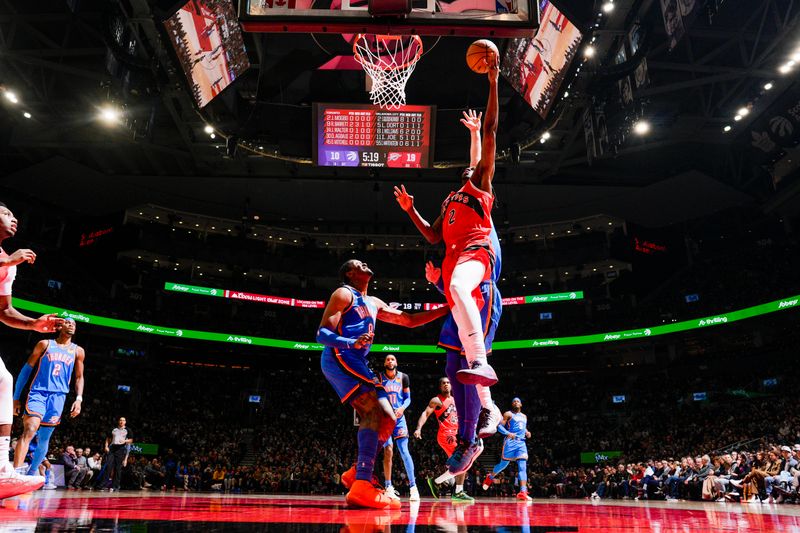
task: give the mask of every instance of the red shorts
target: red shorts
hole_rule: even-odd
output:
[[[457,433],[447,433],[441,431],[437,433],[437,442],[447,455],[448,459],[452,455],[456,448],[458,442]]]
[[[473,260],[481,262],[484,266],[484,274],[482,279],[477,283],[472,295],[479,309],[483,307],[484,303],[483,297],[480,288],[480,283],[491,280],[494,267],[494,255],[488,245],[473,245],[468,247],[459,254],[447,254],[442,264],[442,277],[445,294],[448,304],[452,310],[453,304],[453,300],[450,294],[449,288],[453,272],[457,265]]]

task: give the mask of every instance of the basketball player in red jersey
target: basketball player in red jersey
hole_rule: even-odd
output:
[[[429,418],[433,414],[438,422],[437,442],[446,454],[448,458],[452,456],[458,444],[458,417],[453,397],[451,393],[452,387],[448,377],[439,378],[440,393],[431,399],[424,412],[420,416],[414,434],[415,438],[421,439],[421,430]],[[467,495],[464,491],[464,481],[467,473],[462,473],[455,477],[455,490],[451,498],[453,503],[473,503],[475,499]],[[430,478],[428,482],[432,492],[436,496],[438,491]]]
[[[433,224],[428,223],[414,208],[413,197],[407,193],[404,186],[395,189],[395,195],[399,204],[408,214],[417,228],[430,243],[434,244],[444,240],[446,255],[442,265],[442,274],[447,301],[458,326],[458,334],[470,367],[458,371],[458,379],[461,383],[478,385],[478,395],[490,397],[488,388],[498,381],[496,373],[487,361],[479,309],[483,304],[479,286],[481,282],[491,279],[495,253],[491,245],[491,211],[494,199],[492,185],[495,167],[496,133],[498,121],[498,95],[499,57],[495,54],[488,61],[489,94],[483,126],[480,160],[474,168],[466,168],[462,176],[465,182],[458,191],[450,194],[443,202],[440,215]],[[481,397],[481,403],[491,404],[491,400],[486,401]]]

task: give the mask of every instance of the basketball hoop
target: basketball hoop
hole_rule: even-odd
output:
[[[353,50],[355,58],[362,66],[373,82],[369,95],[373,104],[385,109],[396,109],[405,104],[405,86],[423,52],[423,46],[421,38],[417,35],[406,36],[394,35],[357,34],[353,44]]]

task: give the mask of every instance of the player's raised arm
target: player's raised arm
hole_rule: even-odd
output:
[[[470,110],[462,112],[464,116],[460,121],[470,132],[470,168],[474,169],[477,165],[481,158],[481,132],[480,134],[481,124],[482,112],[475,113],[475,110],[470,109]]]
[[[421,429],[426,423],[431,414],[433,414],[434,410],[442,405],[441,400],[437,397],[433,397],[426,408],[421,414],[418,420],[414,434],[415,438],[421,439]]]
[[[10,327],[18,329],[34,330],[40,333],[53,333],[65,320],[58,317],[57,314],[47,314],[35,319],[24,315],[15,309],[12,304],[12,297],[9,293],[8,295],[0,295],[0,322]]]
[[[486,109],[486,114],[483,126],[483,135],[481,149],[481,158],[472,177],[473,185],[491,194],[491,186],[495,171],[496,135],[498,123],[499,104],[498,99],[499,55],[495,54],[491,58],[487,75],[489,83],[489,94]]]
[[[21,413],[21,396],[24,389],[27,384],[31,374],[38,364],[40,359],[46,350],[50,340],[40,340],[35,346],[27,361],[23,366],[16,380],[13,396],[13,402],[14,414],[18,417]]]
[[[413,328],[426,324],[446,315],[449,311],[448,307],[444,306],[434,310],[420,312],[418,313],[408,313],[391,307],[381,300],[373,296],[373,300],[378,308],[377,319],[389,323],[406,327]]]
[[[353,295],[346,287],[339,287],[332,295],[324,311],[322,319],[316,337],[317,342],[334,348],[343,349],[360,349],[364,346],[372,341],[372,333],[366,333],[356,338],[349,338],[337,335],[336,331],[343,312],[347,310],[352,303]]]
[[[73,403],[70,412],[70,416],[73,418],[80,415],[82,406],[84,385],[84,368],[85,352],[83,348],[79,347],[76,352],[74,373],[75,377],[75,384],[76,398]]]
[[[424,219],[418,212],[414,206],[414,197],[407,192],[404,185],[401,184],[400,187],[394,186],[394,194],[397,201],[400,206],[408,215],[414,224],[426,240],[432,244],[438,244],[442,239],[442,233],[441,228],[442,220],[440,215],[432,225]]]

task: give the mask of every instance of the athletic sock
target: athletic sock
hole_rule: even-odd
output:
[[[456,485],[454,491],[456,495],[464,490],[464,486],[462,485]]]
[[[377,450],[378,435],[375,430],[363,428],[358,431],[358,456],[356,466],[356,480],[371,481],[374,467]]]
[[[485,386],[481,385],[475,385],[476,387],[478,396],[482,407],[487,409],[491,409],[493,405],[490,387]]]
[[[4,436],[0,438],[0,469],[4,466],[9,463],[10,436]]]

